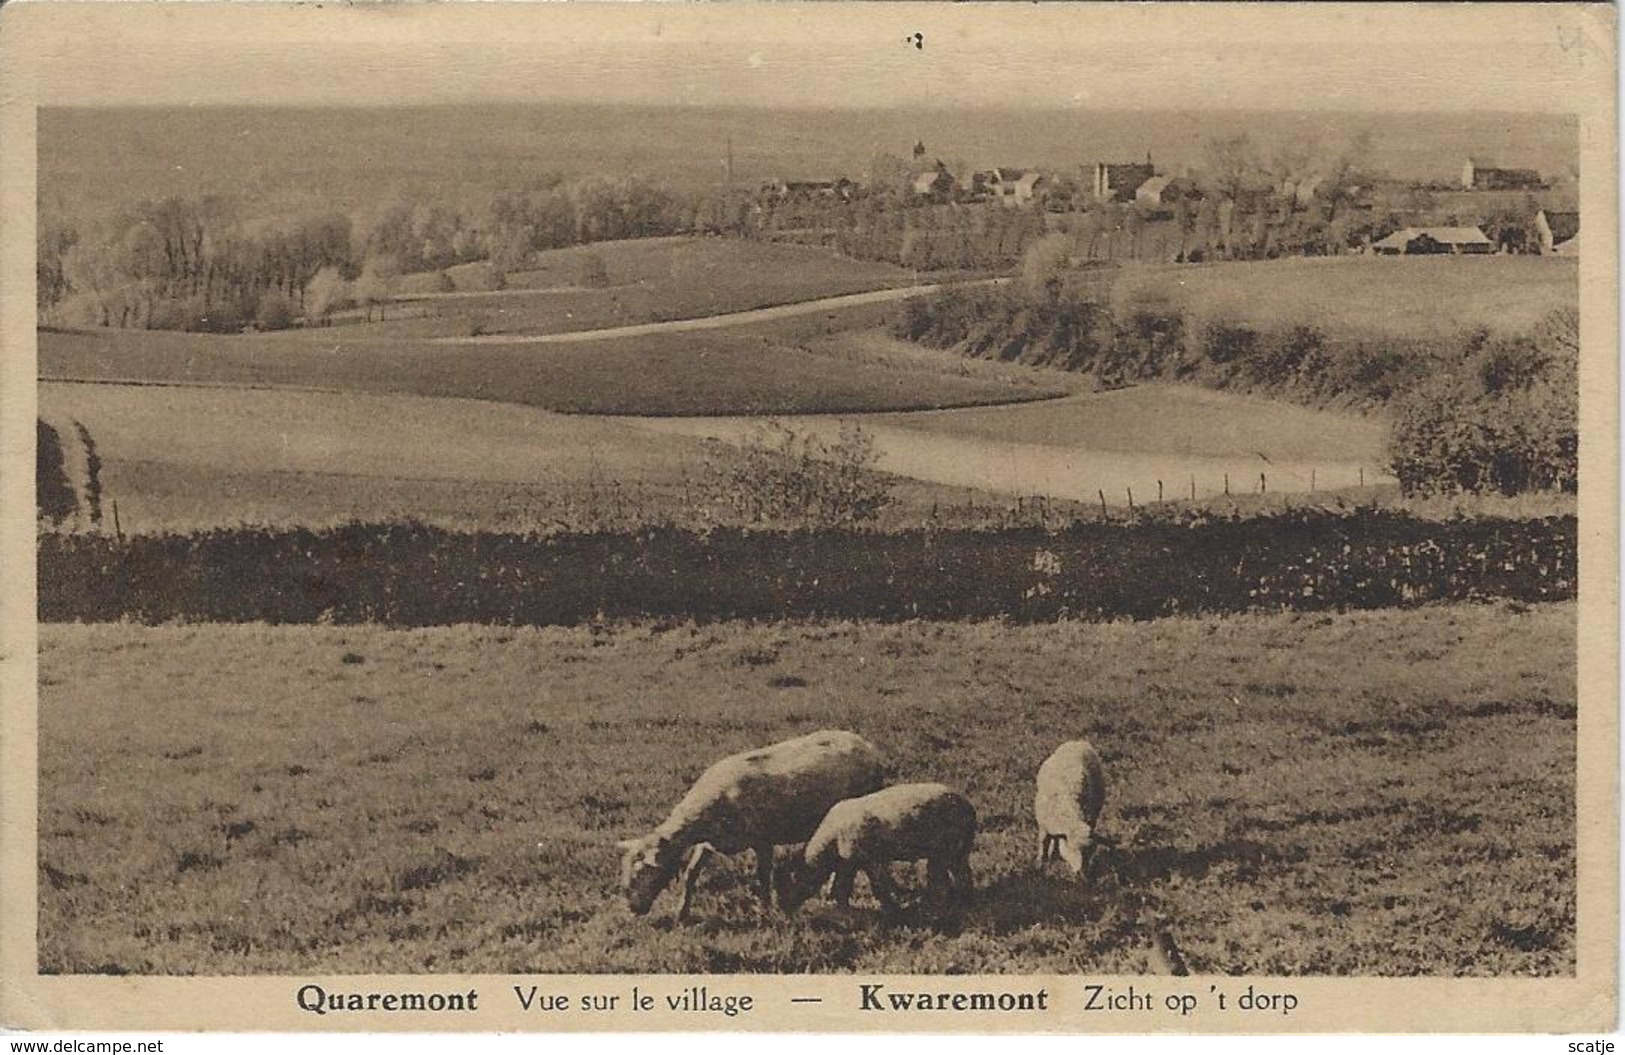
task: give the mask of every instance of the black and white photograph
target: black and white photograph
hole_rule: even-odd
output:
[[[1617,941],[1617,249],[1613,8],[1606,5],[693,5],[681,3],[358,5],[20,5],[0,18],[25,43],[32,157],[6,146],[8,202],[33,209],[33,302],[8,283],[8,451],[34,451],[34,526],[12,506],[19,551],[27,699],[7,727],[27,740],[29,845],[6,842],[8,896],[28,887],[29,984],[134,979],[279,980],[268,1002],[302,1029],[377,1027],[457,1030],[495,1006],[525,1029],[586,1028],[546,1013],[550,978],[672,977],[658,996],[711,1030],[744,1025],[752,975],[808,981],[806,1003],[864,1029],[955,1028],[916,1011],[1014,1013],[1006,1029],[1128,1029],[1139,989],[1187,986],[1211,1025],[1244,1004],[1258,1029],[1294,1029],[1295,984],[1320,979],[1515,980],[1602,988],[1552,1003],[1613,1023]],[[1508,1008],[1442,1004],[1403,1012],[1415,1029],[1521,1022]]]

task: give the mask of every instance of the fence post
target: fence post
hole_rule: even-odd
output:
[[[1364,472],[1363,467],[1359,467],[1359,486],[1364,487]]]
[[[1196,483],[1193,473],[1190,478],[1190,493],[1191,501],[1195,501],[1197,496],[1196,489]]]
[[[1107,504],[1105,499],[1103,489],[1098,489],[1097,493],[1099,496],[1103,518],[1108,516]]]
[[[121,543],[124,538],[122,531],[118,509],[117,501],[113,498],[111,505],[116,537]]]
[[[1260,495],[1265,494],[1267,490],[1267,485],[1265,473],[1260,472]]]
[[[1134,508],[1134,501],[1131,487],[1126,487],[1129,508],[1131,512]]]
[[[1227,497],[1230,493],[1230,487],[1228,474],[1227,471],[1224,475],[1223,485],[1224,493]]]
[[[1163,486],[1163,481],[1159,479],[1157,482],[1158,494],[1158,502],[1160,503],[1164,501]]]
[[[1312,467],[1311,471],[1310,490],[1313,493],[1316,489],[1316,471]]]

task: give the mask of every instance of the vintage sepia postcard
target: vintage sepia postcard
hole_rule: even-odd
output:
[[[1618,980],[1618,321],[1615,7],[1601,4],[226,4],[9,4],[0,14],[1,691],[0,1026],[30,1030],[977,1032],[981,1033],[1568,1032],[1614,1029]]]

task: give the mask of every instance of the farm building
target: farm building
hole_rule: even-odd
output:
[[[1462,185],[1464,189],[1479,190],[1539,189],[1544,185],[1540,175],[1536,170],[1495,167],[1487,164],[1477,159],[1469,158],[1464,162],[1462,173]]]
[[[938,161],[935,168],[921,172],[914,177],[911,184],[911,189],[916,196],[944,202],[953,192],[957,181],[942,162]]]
[[[1469,227],[1450,227],[1406,228],[1395,232],[1373,244],[1371,250],[1378,255],[1491,254],[1496,246],[1479,227]]]
[[[1161,204],[1164,200],[1163,195],[1170,182],[1170,177],[1164,176],[1154,176],[1144,181],[1136,190],[1134,196],[1137,202],[1143,204]]]
[[[1136,202],[1142,205],[1170,204],[1182,198],[1192,199],[1200,197],[1200,192],[1192,181],[1183,177],[1171,177],[1163,175],[1150,177],[1135,190],[1134,198]]]
[[[844,178],[833,180],[810,180],[794,181],[774,180],[763,184],[762,191],[764,196],[778,200],[799,199],[822,199],[849,200],[856,188],[854,181]]]
[[[1011,207],[1031,204],[1044,177],[1035,171],[1004,167],[994,169],[986,175],[985,191],[1002,204]]]
[[[1542,254],[1553,254],[1558,246],[1572,241],[1577,235],[1579,228],[1579,215],[1577,211],[1554,210],[1542,209],[1536,215],[1534,222]]]
[[[1128,201],[1133,199],[1140,187],[1156,175],[1154,168],[1149,159],[1144,163],[1097,163],[1094,167],[1092,185],[1094,197],[1100,201]]]

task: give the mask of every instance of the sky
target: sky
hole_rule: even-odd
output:
[[[907,4],[461,3],[278,4],[25,2],[0,8],[0,57],[40,104],[349,105],[544,101],[843,107],[988,105],[1042,108],[1569,111],[1613,61],[1612,9],[1599,5],[1276,5]]]

